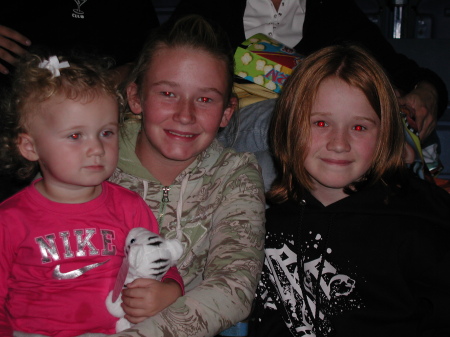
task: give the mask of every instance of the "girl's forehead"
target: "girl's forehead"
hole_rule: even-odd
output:
[[[222,87],[226,87],[228,83],[227,70],[226,64],[222,59],[215,57],[208,53],[200,49],[184,48],[164,48],[155,54],[144,75],[144,81],[147,85],[164,81],[173,83],[184,84],[190,83],[193,86],[200,86],[221,88],[220,91],[225,91]]]
[[[160,64],[161,62],[166,63],[173,63],[181,60],[185,58],[189,58],[200,63],[203,62],[210,62],[216,64],[223,64],[226,69],[227,63],[223,57],[221,57],[206,49],[201,47],[178,45],[180,46],[173,46],[161,45],[155,49],[155,52],[151,56],[147,64],[147,70],[151,67],[156,63]]]
[[[41,113],[45,112],[45,108],[51,105],[55,105],[63,103],[66,101],[73,101],[82,104],[86,104],[100,99],[104,99],[116,102],[118,104],[119,104],[116,96],[112,93],[107,92],[98,88],[94,88],[90,90],[77,91],[73,91],[59,90],[49,97],[36,97],[28,101],[25,105],[24,114],[32,114]]]

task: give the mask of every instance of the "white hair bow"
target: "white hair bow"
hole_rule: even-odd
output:
[[[39,65],[39,68],[44,68],[50,70],[54,77],[56,77],[60,76],[60,72],[59,69],[70,67],[70,65],[67,61],[59,62],[58,57],[56,56],[52,56],[47,60],[42,61]]]

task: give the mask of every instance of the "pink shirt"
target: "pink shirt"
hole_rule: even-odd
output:
[[[115,324],[117,319],[108,312],[105,305],[105,299],[113,286],[124,256],[125,239],[130,229],[136,227],[144,227],[158,234],[158,224],[151,211],[139,195],[124,188],[109,182],[103,182],[101,195],[92,201],[80,204],[62,204],[51,201],[42,196],[35,188],[33,184],[0,204],[0,286],[0,336],[12,336],[11,330],[55,336],[75,336],[86,332],[115,333]],[[176,268],[171,268],[164,278],[172,278],[182,285],[182,280]]]

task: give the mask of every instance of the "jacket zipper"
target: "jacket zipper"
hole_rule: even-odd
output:
[[[170,186],[164,186],[163,189],[163,193],[162,202],[164,203],[169,202],[169,196]]]
[[[163,186],[162,191],[163,191],[163,195],[162,196],[160,210],[158,218],[158,222],[160,226],[161,225],[163,217],[164,217],[165,213],[166,206],[169,201],[169,196],[170,186]]]

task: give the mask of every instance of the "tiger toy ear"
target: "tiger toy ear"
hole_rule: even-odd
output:
[[[166,243],[167,248],[170,252],[172,257],[172,261],[171,265],[173,266],[176,265],[177,260],[180,258],[183,252],[183,247],[181,243],[178,240],[174,239],[172,240],[166,240],[165,245]]]

